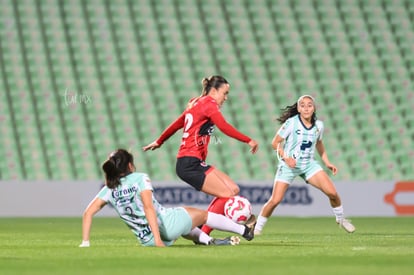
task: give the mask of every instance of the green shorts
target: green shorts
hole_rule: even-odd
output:
[[[158,219],[160,220],[159,227],[161,238],[166,246],[170,246],[181,236],[189,234],[192,229],[192,220],[190,216],[186,210],[182,207],[175,208],[166,208],[165,213]],[[142,243],[143,246],[155,246],[154,238],[151,232],[150,240],[146,243]]]
[[[306,182],[309,179],[318,172],[322,170],[322,168],[317,161],[312,161],[312,162],[308,164],[305,168],[291,168],[289,167],[284,163],[279,164],[275,177],[275,182],[278,181],[283,182],[289,184],[291,184],[296,177],[299,176],[303,178]]]

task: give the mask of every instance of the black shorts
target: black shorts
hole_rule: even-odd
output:
[[[208,165],[203,161],[195,157],[181,157],[177,158],[176,167],[176,173],[180,179],[181,179],[196,189],[196,190],[201,191],[206,175],[215,168],[209,165]]]

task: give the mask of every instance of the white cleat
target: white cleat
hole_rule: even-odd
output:
[[[353,224],[348,220],[344,218],[345,219],[343,219],[339,221],[337,221],[337,222],[341,228],[343,228],[346,232],[351,233],[352,233],[356,230]]]

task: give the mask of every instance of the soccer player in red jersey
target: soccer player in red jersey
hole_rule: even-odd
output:
[[[237,195],[240,190],[238,186],[228,175],[216,168],[205,163],[207,155],[210,138],[215,125],[225,134],[242,142],[247,143],[250,147],[250,152],[254,154],[258,149],[258,143],[254,140],[240,132],[226,121],[221,112],[220,108],[228,98],[230,86],[226,79],[217,75],[202,79],[203,92],[199,97],[190,100],[186,109],[179,117],[166,128],[157,140],[143,147],[144,151],[157,149],[170,137],[177,131],[183,128],[182,141],[177,155],[176,170],[177,175],[184,181],[192,186],[197,190],[215,196],[210,205],[208,211],[221,214],[224,214],[224,205],[228,198]],[[212,229],[204,225],[202,229],[209,234]],[[247,223],[255,223],[254,215]]]

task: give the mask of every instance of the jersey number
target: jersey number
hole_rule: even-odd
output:
[[[192,114],[188,113],[185,115],[184,128],[183,138],[187,138],[189,135],[189,133],[187,132],[192,125],[193,123],[193,118]]]
[[[136,214],[135,216],[133,209],[129,206],[128,206],[124,208],[124,213],[128,214],[126,215],[130,217],[131,217],[132,220],[135,220],[139,218]]]

